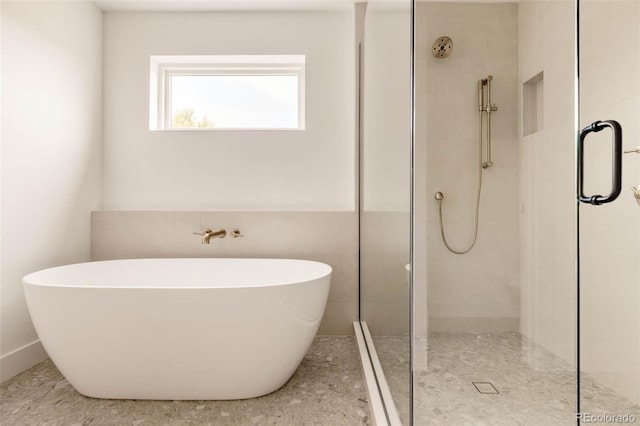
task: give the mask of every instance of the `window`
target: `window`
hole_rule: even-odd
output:
[[[150,101],[150,130],[251,129],[304,129],[304,77],[305,55],[208,55],[204,56],[151,56]]]

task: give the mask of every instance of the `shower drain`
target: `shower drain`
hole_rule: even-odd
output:
[[[484,394],[497,394],[501,393],[498,390],[492,383],[488,382],[472,382],[472,383],[479,393]]]

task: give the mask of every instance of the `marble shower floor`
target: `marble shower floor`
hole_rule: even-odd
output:
[[[171,401],[107,400],[88,398],[81,395],[63,378],[50,360],[43,362],[0,385],[0,422],[3,426],[18,425],[133,425],[284,425],[288,426],[307,425],[370,425],[371,421],[358,353],[353,336],[318,336],[295,374],[284,387],[268,395],[253,399],[230,401]]]
[[[418,369],[415,379],[414,425],[575,425],[575,375],[573,367],[516,332],[501,333],[434,333],[429,336],[428,347],[424,343],[422,350],[427,350],[428,368]],[[374,337],[375,346],[403,423],[408,425],[408,338],[393,336]],[[582,375],[582,412],[635,415],[640,426],[640,406],[635,405],[606,387],[599,384],[587,375]],[[481,394],[471,382],[491,382],[500,394]]]

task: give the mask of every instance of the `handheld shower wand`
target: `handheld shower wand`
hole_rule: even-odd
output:
[[[444,200],[444,194],[439,191],[435,193],[435,198],[438,203],[441,236],[444,244],[449,251],[455,254],[463,254],[467,253],[475,246],[477,239],[479,224],[479,210],[482,186],[483,170],[493,166],[493,162],[491,158],[491,115],[498,110],[497,106],[491,103],[491,80],[494,78],[490,75],[485,79],[478,80],[478,109],[480,114],[479,119],[479,133],[478,137],[479,145],[479,151],[478,184],[476,193],[475,208],[475,218],[473,239],[469,247],[462,250],[455,250],[448,243],[444,229],[443,210],[442,204]],[[483,122],[486,114],[487,126],[486,136],[487,146],[487,156],[486,160],[484,159],[483,140]]]

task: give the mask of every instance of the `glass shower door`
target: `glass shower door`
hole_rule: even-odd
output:
[[[583,423],[640,423],[640,191],[640,35],[640,2],[620,0],[580,0],[579,18],[580,22],[580,97],[581,159],[582,201],[579,205],[580,377],[580,410]]]
[[[464,424],[519,425],[575,424],[577,407],[576,340],[577,226],[575,192],[575,63],[576,0],[522,0],[518,2],[467,1],[415,2],[415,105],[413,270],[413,425],[459,425]]]
[[[381,369],[376,369],[376,378],[382,396],[385,400],[385,416],[390,423],[410,424],[410,290],[406,266],[410,260],[410,195],[411,83],[410,78],[411,0],[368,0],[363,16],[363,38],[361,46],[361,87],[360,188],[359,207],[360,229],[360,325],[372,336],[367,345],[371,358],[378,362]]]

